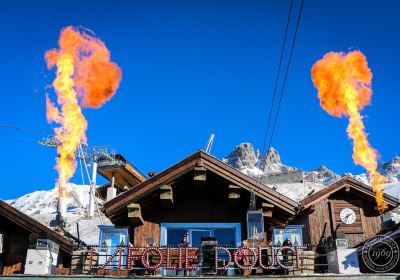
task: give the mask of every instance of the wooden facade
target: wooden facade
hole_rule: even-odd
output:
[[[4,235],[3,246],[3,250],[0,254],[0,275],[23,274],[27,251],[30,248],[35,248],[37,238],[43,238],[50,239],[59,244],[60,248],[58,263],[62,266],[69,266],[72,252],[72,244],[69,240],[47,227],[14,208],[3,201],[0,201],[0,233]]]
[[[130,226],[131,243],[137,246],[145,246],[148,238],[153,238],[157,244],[160,240],[160,223],[241,223],[241,240],[245,240],[247,235],[246,220],[246,214],[249,207],[250,191],[254,192],[257,197],[257,208],[264,212],[264,220],[266,232],[271,233],[270,226],[283,225],[296,213],[297,203],[271,189],[261,185],[253,179],[230,167],[204,152],[199,151],[173,166],[131,189],[121,194],[114,199],[106,203],[103,210],[116,226]],[[140,205],[141,218],[137,216],[138,211],[132,212],[132,207],[137,207]]]
[[[370,187],[350,177],[346,176],[334,184],[314,194],[300,202],[300,211],[291,223],[304,224],[303,235],[304,242],[315,245],[320,243],[324,238],[333,237],[339,233],[343,233],[348,241],[349,247],[355,247],[367,239],[374,236],[382,230],[381,214],[376,209],[375,195]],[[340,212],[347,207],[355,212],[356,218],[352,224],[345,224],[340,218]],[[393,197],[386,195],[384,196],[388,211],[397,206],[397,200]]]

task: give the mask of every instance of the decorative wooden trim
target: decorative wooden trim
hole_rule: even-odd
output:
[[[271,218],[273,214],[274,205],[272,204],[263,202],[262,204],[262,208],[263,216],[266,218]]]
[[[140,204],[132,203],[131,204],[127,206],[128,212],[128,218],[135,226],[139,226],[144,224],[144,221],[141,214],[141,208]]]
[[[241,196],[240,191],[241,193],[241,187],[234,185],[229,185],[228,187],[229,191],[228,193],[228,197],[231,203],[232,202],[237,202],[239,201]]]
[[[174,206],[173,195],[173,191],[171,185],[164,185],[160,187],[160,200],[163,207],[167,209],[172,209]]]
[[[207,169],[204,167],[195,167],[194,170],[194,180],[195,182],[199,182],[204,183],[206,180],[206,173]]]

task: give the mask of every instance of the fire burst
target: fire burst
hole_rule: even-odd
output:
[[[383,212],[386,206],[383,197],[383,184],[387,182],[387,179],[377,171],[377,163],[378,155],[377,151],[372,148],[367,139],[367,136],[360,111],[367,105],[370,104],[372,93],[371,85],[372,77],[372,73],[368,66],[366,58],[360,51],[354,51],[347,53],[342,53],[332,52],[328,53],[320,60],[315,63],[312,68],[312,79],[315,86],[318,90],[318,95],[321,107],[330,114],[337,117],[349,117],[349,124],[347,128],[347,132],[349,136],[353,141],[353,159],[355,163],[362,166],[368,171],[372,187],[375,193],[379,212]]]
[[[58,192],[59,211],[63,217],[66,211],[66,187],[76,168],[75,153],[80,142],[86,143],[86,131],[88,124],[82,113],[81,107],[99,108],[113,96],[119,86],[122,75],[118,65],[110,61],[110,53],[102,41],[94,37],[90,30],[68,26],[61,31],[58,43],[60,48],[48,50],[45,54],[48,69],[57,67],[57,75],[52,84],[57,95],[57,107],[46,94],[46,116],[49,123],[54,122],[61,126],[54,128],[56,137],[60,144],[57,148],[56,168],[59,176],[56,184]]]

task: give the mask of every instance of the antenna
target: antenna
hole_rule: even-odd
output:
[[[206,153],[210,153],[214,139],[214,134],[212,133],[210,137],[207,145],[205,151]]]

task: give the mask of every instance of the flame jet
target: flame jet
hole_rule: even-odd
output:
[[[49,70],[56,66],[56,77],[52,84],[57,96],[57,105],[52,102],[46,93],[46,116],[49,123],[54,122],[60,126],[54,128],[56,139],[61,143],[57,148],[56,169],[58,173],[58,179],[56,184],[59,204],[59,214],[64,218],[66,213],[66,187],[76,168],[75,153],[80,142],[86,143],[86,131],[88,124],[80,107],[99,108],[113,96],[119,86],[122,76],[120,68],[110,60],[110,53],[102,41],[94,37],[94,32],[86,29],[69,26],[62,29],[58,40],[59,49],[49,49],[45,54],[45,59]]]
[[[386,206],[383,197],[384,193],[383,186],[388,180],[377,171],[377,160],[379,156],[377,151],[373,149],[367,139],[367,136],[360,111],[366,106],[370,104],[372,93],[371,85],[372,77],[372,73],[368,66],[366,57],[359,51],[353,51],[348,53],[338,52],[330,52],[324,55],[322,59],[317,61],[313,66],[311,72],[314,85],[318,90],[318,95],[321,107],[328,113],[336,117],[340,117],[344,116],[349,118],[349,124],[347,128],[347,133],[353,142],[353,159],[355,163],[365,168],[369,174],[371,184],[376,196],[377,205],[378,211],[382,213]]]

